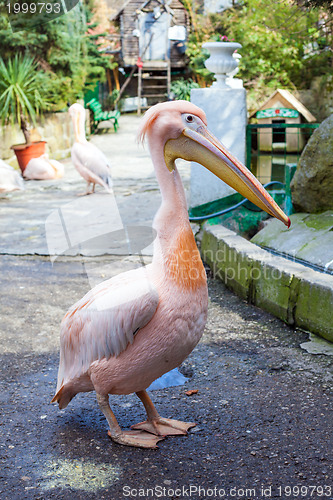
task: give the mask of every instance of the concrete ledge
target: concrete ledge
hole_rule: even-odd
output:
[[[214,277],[220,278],[227,286],[247,301],[266,310],[290,325],[310,331],[328,340],[333,342],[333,276],[314,271],[302,265],[274,255],[249,242],[235,233],[220,225],[211,226],[205,225],[201,245],[201,252],[203,260],[211,267]]]

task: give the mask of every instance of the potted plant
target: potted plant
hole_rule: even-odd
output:
[[[0,56],[0,118],[3,125],[13,124],[17,123],[21,129],[25,139],[25,144],[14,145],[11,147],[15,153],[22,173],[29,162],[31,158],[35,158],[39,157],[45,153],[46,141],[40,141],[32,142],[29,129],[29,121],[36,125],[36,117],[41,111],[47,107],[47,103],[40,90],[43,86],[36,70],[37,66],[32,58],[26,55],[23,56],[16,54],[14,58],[4,61]]]

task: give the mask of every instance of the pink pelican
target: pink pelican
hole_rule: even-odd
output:
[[[72,118],[75,136],[75,142],[72,147],[71,154],[72,160],[75,167],[80,174],[87,182],[87,189],[85,194],[91,194],[94,192],[96,183],[103,186],[107,192],[111,192],[110,189],[112,187],[111,168],[109,161],[106,157],[94,144],[90,143],[86,140],[85,129],[85,109],[80,104],[76,103],[69,107],[69,113]],[[90,185],[92,182],[92,190],[90,190]]]
[[[37,158],[32,158],[27,165],[23,172],[23,177],[28,180],[48,180],[57,179],[63,177],[64,173],[64,166],[59,162],[55,160],[50,160],[46,154],[45,154]]]
[[[198,161],[257,205],[289,226],[288,218],[252,174],[207,130],[205,113],[196,106],[186,101],[176,101],[154,105],[144,116],[139,135],[142,140],[147,137],[162,197],[162,203],[155,217],[153,225],[157,234],[154,244],[153,262],[144,268],[129,271],[104,282],[94,288],[69,309],[63,320],[61,328],[61,348],[57,390],[52,402],[59,402],[59,408],[65,408],[77,393],[95,390],[99,406],[109,424],[109,435],[113,441],[124,445],[148,448],[156,448],[158,441],[169,435],[185,435],[195,424],[164,418],[159,415],[146,391],[152,382],[165,373],[181,364],[194,348],[202,336],[207,317],[208,295],[206,275],[189,222],[185,195],[181,179],[175,164],[175,158]],[[140,398],[147,412],[147,421],[132,426],[132,430],[122,430],[109,404],[109,394],[128,394],[134,392]]]

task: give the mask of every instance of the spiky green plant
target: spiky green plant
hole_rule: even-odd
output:
[[[41,111],[47,107],[47,103],[40,90],[43,86],[41,85],[40,76],[37,71],[37,67],[33,59],[26,55],[17,54],[13,57],[5,61],[0,57],[0,118],[3,125],[18,123],[24,135],[26,143],[30,143],[30,135],[28,127],[28,122],[36,123],[36,117]]]

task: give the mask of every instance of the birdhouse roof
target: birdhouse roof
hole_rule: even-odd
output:
[[[290,107],[296,110],[304,117],[307,122],[315,122],[316,118],[293,94],[285,89],[277,89],[262,105],[251,114],[252,118],[259,111],[264,110],[269,108]]]

